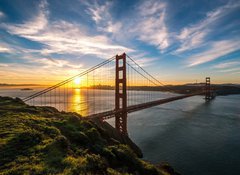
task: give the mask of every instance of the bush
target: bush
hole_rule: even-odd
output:
[[[140,169],[139,167],[140,173],[146,175],[144,174],[153,175],[158,175],[159,173],[156,167],[153,165],[149,163],[145,162],[141,160],[139,160],[141,164],[141,165]]]
[[[37,131],[35,130],[27,130],[23,132],[18,134],[13,138],[6,143],[2,148],[0,146],[0,166],[8,162],[12,161],[20,155],[27,155],[31,153],[29,149],[30,148],[38,144],[42,141],[43,135]]]
[[[44,127],[44,131],[43,131],[45,135],[46,135],[53,138],[54,137],[58,136],[59,134],[60,136],[60,131],[56,128],[52,126],[44,126],[43,129]]]
[[[46,152],[45,157],[45,161],[50,167],[54,168],[59,169],[63,168],[61,162],[62,164],[62,161],[66,156],[68,152],[69,144],[68,140],[63,136],[57,136],[52,142],[46,146],[45,150]]]
[[[69,133],[70,137],[70,140],[74,143],[75,143],[80,146],[85,146],[89,145],[90,141],[90,140],[86,134],[84,132],[80,131],[77,131]]]
[[[111,151],[112,150],[107,147],[106,146],[103,150],[102,155],[105,157],[112,163],[112,161],[116,161],[116,155]]]
[[[117,157],[121,162],[125,162],[125,164],[131,165],[129,166],[135,165],[136,161],[136,156],[133,152],[128,146],[120,144],[121,145],[115,146],[113,146],[109,147],[113,150],[112,151]]]
[[[104,142],[104,141],[101,137],[99,133],[96,128],[92,128],[88,130],[87,130],[86,134],[91,141],[92,143],[97,144],[103,144]]]
[[[101,157],[99,156],[101,155],[91,154],[87,154],[86,157],[86,162],[87,160],[86,167],[88,171],[96,173],[105,172],[107,168],[107,164],[105,160]]]

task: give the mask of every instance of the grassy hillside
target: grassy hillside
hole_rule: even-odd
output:
[[[14,99],[6,97],[0,97],[0,174],[107,174],[111,175],[116,174],[142,174],[144,175],[159,174],[167,175],[176,173],[167,165],[156,167],[138,158],[131,148],[115,139],[102,127],[94,122],[83,120],[77,113],[72,113],[58,112],[55,108],[47,107],[40,107],[28,106],[19,99]]]

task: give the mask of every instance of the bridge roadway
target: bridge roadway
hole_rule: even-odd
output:
[[[205,93],[206,92],[202,92],[200,93],[196,93],[184,95],[182,95],[174,97],[167,98],[145,103],[134,105],[127,107],[127,113],[135,112],[141,110],[155,106],[162,104],[167,103],[178,100],[186,98],[193,96],[200,95],[204,95]],[[109,110],[111,111],[102,112],[97,114],[93,114],[88,116],[83,117],[87,119],[91,119],[100,118],[102,120],[103,120],[115,117],[115,114],[120,113],[123,111],[121,110]]]

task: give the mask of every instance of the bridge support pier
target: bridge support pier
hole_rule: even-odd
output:
[[[126,86],[127,88],[126,67],[126,54],[124,53],[121,55],[116,55],[116,69],[115,88],[115,110],[120,112],[115,114],[115,127],[121,134],[126,135],[127,135],[127,93]]]
[[[206,77],[205,90],[205,100],[208,101],[212,100],[214,98],[213,91],[211,87],[211,84],[210,77]]]

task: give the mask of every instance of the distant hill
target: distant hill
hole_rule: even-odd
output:
[[[194,84],[176,85],[158,86],[148,87],[150,86],[136,86],[128,87],[128,90],[135,90],[152,91],[162,91],[176,93],[183,94],[187,94],[196,93],[200,91],[204,91],[205,84],[203,83],[197,83],[199,84]],[[236,84],[230,84],[224,85],[226,84],[221,85],[217,84],[213,84],[212,87],[214,91],[215,91],[217,95],[227,95],[236,94],[240,94],[240,85]]]
[[[36,84],[10,84],[0,83],[0,87],[3,86],[40,86],[42,85]]]

